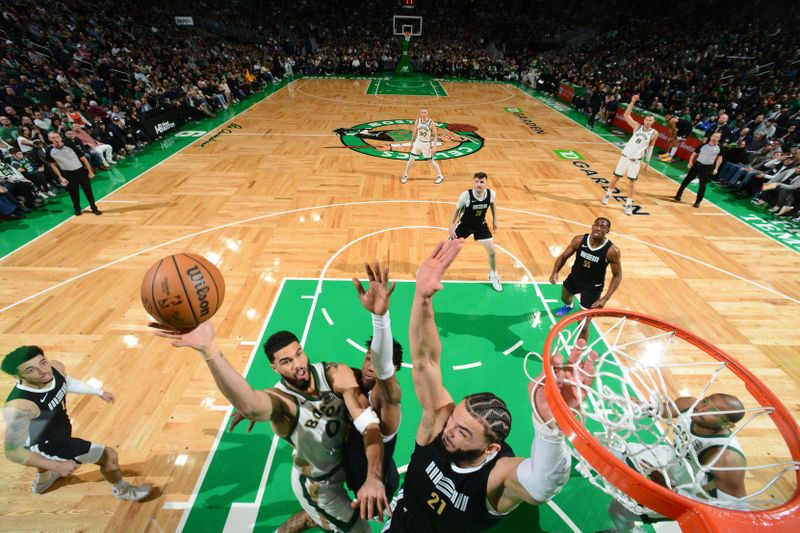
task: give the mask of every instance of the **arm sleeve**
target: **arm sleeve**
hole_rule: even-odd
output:
[[[100,396],[104,394],[104,390],[95,388],[80,380],[67,376],[66,380],[67,384],[67,391],[72,393],[81,394],[88,394],[93,395]]]
[[[393,363],[393,340],[390,322],[389,311],[384,315],[380,315],[372,314],[373,330],[373,338],[370,347],[372,354],[372,363],[377,375],[378,379],[385,380],[390,378],[395,372],[395,367]]]
[[[553,498],[568,481],[571,467],[570,455],[563,437],[560,431],[552,429],[546,425],[537,423],[534,418],[535,435],[531,447],[531,457],[519,464],[517,468],[517,478],[528,493],[538,502],[546,502]]]
[[[460,196],[457,202],[457,208],[462,209],[466,208],[468,206],[469,202],[469,196],[468,192],[464,191]]]

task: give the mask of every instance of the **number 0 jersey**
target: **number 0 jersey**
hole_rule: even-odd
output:
[[[295,447],[294,456],[295,463],[306,477],[313,479],[324,477],[339,468],[342,462],[342,452],[349,423],[349,417],[343,398],[333,391],[326,378],[324,363],[309,364],[309,370],[319,391],[316,396],[309,396],[291,389],[283,379],[274,387],[292,396],[297,407],[297,415],[291,433],[285,438]]]

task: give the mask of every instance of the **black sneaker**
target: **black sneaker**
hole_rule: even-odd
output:
[[[82,211],[80,210],[74,210],[74,215],[76,216],[80,216],[82,215]]]
[[[102,215],[102,211],[101,211],[97,208],[93,208],[92,211],[93,214],[96,215]]]

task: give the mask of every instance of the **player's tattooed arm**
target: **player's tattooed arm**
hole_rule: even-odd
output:
[[[6,404],[3,410],[3,416],[6,426],[6,430],[4,442],[5,455],[12,462],[24,465],[54,470],[58,462],[50,460],[36,453],[29,451],[25,446],[27,442],[31,420],[38,415],[38,408],[32,403],[25,400],[15,400]],[[31,406],[26,405],[31,403]]]

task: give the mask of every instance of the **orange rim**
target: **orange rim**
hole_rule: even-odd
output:
[[[680,495],[650,480],[618,459],[591,435],[584,425],[577,420],[564,401],[556,384],[551,361],[551,348],[559,333],[567,326],[587,318],[598,317],[632,318],[638,322],[666,331],[672,331],[678,337],[726,364],[731,371],[746,383],[747,391],[762,405],[774,407],[774,411],[769,415],[784,439],[794,461],[800,460],[800,429],[786,408],[768,387],[762,383],[748,370],[717,347],[678,326],[636,312],[614,309],[602,308],[584,310],[561,319],[551,330],[545,342],[543,353],[543,365],[545,376],[545,395],[549,406],[562,431],[580,454],[594,469],[616,487],[630,495],[642,505],[679,522],[684,531],[719,532],[745,529],[744,523],[751,523],[758,528],[769,528],[773,531],[800,531],[800,471],[795,471],[795,489],[790,499],[780,506],[771,509],[755,511],[738,511],[713,506]]]

